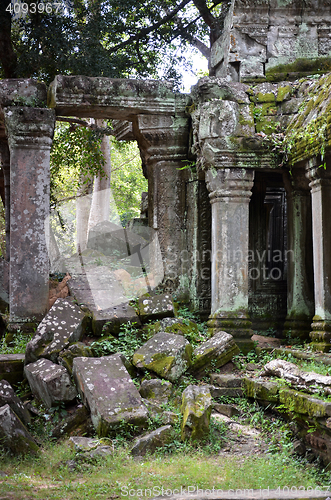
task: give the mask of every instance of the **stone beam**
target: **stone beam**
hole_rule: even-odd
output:
[[[70,76],[57,75],[49,87],[48,106],[56,109],[57,115],[133,121],[135,116],[141,114],[174,115],[185,115],[185,108],[190,102],[190,96],[173,92],[173,86],[170,82],[151,80],[114,79],[102,77]]]
[[[39,322],[47,311],[48,302],[49,261],[46,237],[45,222],[49,213],[49,194],[50,176],[49,157],[55,123],[55,114],[53,110],[40,108],[26,107],[7,107],[4,111],[10,154],[10,191],[16,195],[11,197],[10,230],[10,321],[13,330],[16,324],[21,325],[30,321]]]

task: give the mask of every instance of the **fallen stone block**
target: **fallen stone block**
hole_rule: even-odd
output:
[[[22,401],[16,394],[12,386],[4,379],[0,381],[0,406],[5,406],[7,403],[25,425],[31,423],[31,417],[29,411],[25,407]]]
[[[189,385],[184,391],[182,395],[182,401],[181,412],[183,416],[181,427],[181,436],[182,440],[190,439],[191,440],[203,440],[209,436],[209,427],[212,408],[212,400],[210,390],[208,386],[199,386]]]
[[[4,355],[0,355],[0,380],[5,379],[11,384],[15,384],[22,381],[24,378],[24,364],[25,354],[6,354]]]
[[[72,298],[66,298],[64,299],[57,299],[48,313],[38,326],[36,333],[29,343],[27,344],[25,356],[25,364],[33,363],[40,358],[50,359],[51,361],[56,362],[58,358],[59,352],[66,348],[71,344],[80,340],[84,332],[84,322],[85,314],[75,303],[74,305]]]
[[[264,380],[260,378],[256,379],[245,378],[243,381],[244,383],[245,392],[247,396],[258,400],[271,402],[275,403],[279,403],[279,392],[280,384],[275,381]]]
[[[194,360],[191,369],[191,371],[199,376],[205,376],[213,370],[222,366],[232,359],[232,357],[240,352],[232,336],[225,332],[221,331],[215,333],[213,337],[200,345],[194,350],[193,355]]]
[[[93,435],[94,430],[90,416],[89,412],[85,406],[81,404],[70,413],[59,423],[53,428],[51,433],[51,437],[58,439],[68,436],[75,435],[84,435],[86,436]]]
[[[38,454],[39,449],[36,443],[26,428],[16,414],[7,403],[0,408],[0,437],[3,444],[10,449],[13,454],[17,455]]]
[[[176,380],[189,368],[191,361],[192,347],[186,339],[180,335],[171,334],[163,332],[160,332],[150,339],[134,353],[132,363],[138,368],[145,368],[172,382]]]
[[[243,378],[240,376],[235,375],[231,374],[211,374],[210,376],[211,384],[219,387],[234,388],[241,388],[243,385]]]
[[[286,380],[293,387],[306,392],[313,393],[318,392],[318,387],[321,388],[326,396],[331,394],[331,376],[320,375],[314,372],[309,372],[299,369],[299,367],[293,363],[280,359],[274,359],[265,365],[263,371],[262,376],[275,376]]]
[[[109,333],[111,334],[118,335],[120,331],[121,326],[130,322],[133,325],[137,325],[137,326],[141,324],[140,320],[134,308],[127,303],[122,303],[107,309],[98,311],[93,311],[92,325],[92,329],[95,336],[105,335]]]
[[[172,429],[172,425],[166,425],[144,436],[139,438],[131,449],[130,453],[134,456],[143,456],[147,453],[152,453],[156,451],[156,449],[161,448],[165,445],[171,443],[173,440]]]
[[[172,393],[172,384],[171,382],[158,379],[152,379],[150,380],[144,380],[141,384],[139,391],[143,398],[150,399],[156,402],[163,403],[167,403]]]
[[[73,374],[79,392],[85,405],[89,407],[93,424],[99,437],[106,436],[117,430],[119,425],[126,422],[134,425],[138,427],[142,427],[146,426],[148,418],[148,410],[143,404],[142,399],[123,363],[120,353],[100,358],[75,358],[73,362]]]
[[[230,418],[233,416],[240,415],[241,411],[235,406],[230,404],[226,404],[214,403],[213,407],[215,411]]]
[[[210,390],[212,398],[215,399],[226,397],[236,398],[241,397],[243,397],[245,394],[243,389],[239,387],[218,387],[210,385]]]
[[[194,321],[182,318],[165,318],[160,321],[160,331],[163,331],[169,333],[177,334],[190,337],[195,335],[194,334],[199,334],[199,330],[197,325]]]
[[[167,317],[174,317],[174,306],[172,296],[168,294],[162,294],[151,296],[145,295],[139,298],[138,306],[140,319],[144,322],[151,320],[156,320],[161,319]]]
[[[32,392],[36,398],[40,400],[49,408],[60,402],[64,402],[64,403],[72,401],[77,395],[76,389],[72,383],[67,370],[61,366],[53,363],[47,359],[39,359],[37,362],[31,363],[25,367],[25,374],[29,383]]]
[[[286,407],[289,412],[293,412],[305,415],[305,414],[311,417],[320,417],[331,416],[331,403],[313,397],[313,396],[297,391],[290,389],[284,388],[279,389],[279,399],[280,403]]]

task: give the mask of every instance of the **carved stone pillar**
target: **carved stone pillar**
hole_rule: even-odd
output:
[[[48,301],[49,261],[46,240],[45,222],[49,212],[49,188],[50,180],[49,159],[55,122],[55,110],[26,107],[7,107],[5,111],[5,122],[10,152],[10,189],[12,193],[10,219],[10,289],[9,293],[10,307],[10,321],[12,330],[24,323],[40,321],[47,311]]]
[[[309,161],[307,167],[307,175],[310,181],[312,208],[313,248],[314,278],[315,310],[310,336],[312,340],[312,344],[319,350],[326,352],[331,351],[331,218],[330,214],[331,200],[331,157],[329,155],[326,161],[326,169],[319,167],[314,158]]]
[[[284,327],[284,335],[290,337],[304,339],[309,339],[311,321],[314,314],[314,290],[313,267],[311,202],[309,187],[309,183],[305,175],[305,170],[302,168],[294,168],[290,176],[284,180],[287,189],[288,211],[288,239],[287,262],[287,288],[288,292],[287,301],[287,315]]]
[[[212,208],[212,296],[211,313],[208,325],[214,330],[224,330],[233,335],[240,349],[244,352],[248,352],[253,348],[251,324],[248,314],[248,287],[249,283],[248,270],[249,230],[249,203],[254,177],[254,171],[242,168],[226,168],[217,170],[209,169],[206,173],[206,181]]]
[[[139,115],[137,122],[134,126],[135,132],[141,152],[148,179],[148,215],[149,225],[157,231],[163,262],[165,279],[169,278],[175,282],[177,287],[182,272],[181,251],[186,248],[184,227],[185,221],[185,180],[188,174],[183,168],[187,159],[188,141],[188,120],[187,116]]]
[[[5,208],[5,220],[6,242],[6,261],[8,262],[10,258],[10,155],[9,150],[8,143],[7,139],[0,139],[0,153],[1,165],[3,172],[4,176]]]

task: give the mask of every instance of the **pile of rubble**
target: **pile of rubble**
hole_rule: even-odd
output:
[[[34,336],[27,345],[24,361],[24,374],[29,384],[33,397],[49,409],[63,405],[70,405],[75,409],[51,433],[55,437],[75,436],[75,446],[87,446],[105,453],[109,450],[97,440],[99,446],[92,446],[91,441],[82,441],[79,437],[96,435],[100,438],[116,436],[119,429],[134,428],[139,435],[130,452],[134,455],[144,454],[172,441],[174,436],[174,424],[178,423],[179,414],[164,409],[164,404],[171,398],[175,384],[188,374],[196,378],[196,385],[188,385],[182,394],[181,407],[181,439],[202,440],[208,436],[210,418],[217,389],[213,383],[198,385],[199,381],[230,361],[239,351],[231,335],[220,331],[194,348],[189,341],[194,333],[198,334],[197,323],[175,316],[175,307],[170,294],[150,295],[140,297],[136,310],[128,304],[119,305],[106,311],[107,322],[101,315],[91,315],[83,311],[72,297],[59,298],[39,325]],[[18,398],[9,382],[2,377],[0,384],[0,436],[4,444],[14,453],[37,453],[38,446],[27,428],[34,411],[31,404],[26,405]],[[97,334],[116,338],[123,323],[137,324],[137,337],[142,329],[149,332],[147,340],[136,350],[130,360],[120,352],[96,358],[88,334]],[[151,421],[157,420],[162,426],[150,432],[146,431]]]

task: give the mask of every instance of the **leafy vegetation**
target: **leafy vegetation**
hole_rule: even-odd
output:
[[[24,354],[26,347],[27,343],[32,339],[33,334],[28,334],[20,332],[17,332],[9,342],[6,341],[6,337],[0,338],[0,354]]]

